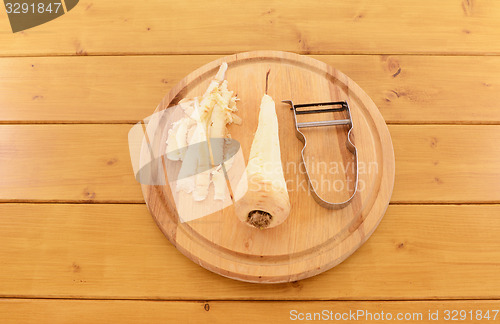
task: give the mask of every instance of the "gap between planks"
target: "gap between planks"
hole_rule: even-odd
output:
[[[49,204],[58,205],[146,205],[145,201],[82,201],[60,200],[24,200],[15,199],[11,200],[4,200],[0,201],[0,205],[4,204],[33,205],[51,205]],[[496,206],[500,205],[500,201],[496,202],[482,202],[477,202],[393,202],[389,203],[389,206]]]
[[[0,120],[0,126],[3,125],[108,125],[134,125],[141,121],[116,121],[112,120],[96,121],[66,121],[50,120],[46,121],[40,120],[29,121],[17,120]],[[420,121],[410,121],[400,122],[394,121],[396,122],[386,122],[386,125],[411,126],[426,126],[430,125],[435,126],[449,126],[451,125],[462,126],[500,126],[500,121],[454,121],[444,122],[440,121],[438,122],[428,121],[424,122]]]
[[[417,298],[413,299],[409,298],[393,299],[321,299],[279,299],[275,300],[267,299],[245,299],[241,298],[215,299],[187,299],[145,298],[132,298],[102,297],[74,297],[52,296],[6,296],[0,296],[0,302],[3,300],[64,300],[87,301],[134,301],[157,302],[195,302],[199,303],[220,302],[244,302],[267,303],[271,303],[280,302],[284,303],[295,302],[307,303],[324,302],[435,302],[458,301],[499,301],[500,297],[480,298],[469,297],[467,298],[437,298],[433,299],[425,298]]]
[[[191,52],[187,53],[169,52],[142,52],[128,52],[122,53],[116,52],[101,52],[81,54],[73,53],[57,53],[35,54],[29,54],[7,55],[0,54],[0,58],[32,58],[55,57],[84,57],[88,56],[97,57],[108,57],[112,56],[121,57],[125,56],[130,57],[153,56],[187,56],[210,55],[226,56],[236,54],[241,52],[223,51],[215,52]],[[466,57],[491,57],[500,56],[500,52],[488,52],[480,53],[458,52],[453,53],[441,52],[416,52],[412,53],[394,52],[351,52],[347,51],[343,52],[332,52],[310,51],[287,51],[303,55],[315,55],[319,56],[336,55],[357,55],[361,56],[366,55],[371,55],[375,56],[380,55],[416,56],[441,56],[446,57],[451,56],[455,57],[459,56]]]

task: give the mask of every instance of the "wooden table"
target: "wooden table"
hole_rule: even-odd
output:
[[[222,323],[266,321],[280,323],[291,321],[290,311],[305,312],[364,310],[370,312],[423,313],[424,323],[429,311],[438,311],[443,322],[446,310],[487,310],[500,309],[500,9],[500,2],[495,0],[345,1],[130,1],[82,0],[72,11],[49,23],[13,35],[4,10],[0,9],[0,323]],[[334,66],[354,79],[374,100],[389,125],[396,154],[396,183],[390,206],[378,229],[365,245],[341,265],[314,278],[288,284],[268,285],[248,284],[220,277],[191,262],[171,245],[156,226],[145,206],[139,184],[134,181],[127,145],[127,133],[132,124],[149,115],[171,87],[190,71],[222,55],[258,49],[275,49],[311,55]]]

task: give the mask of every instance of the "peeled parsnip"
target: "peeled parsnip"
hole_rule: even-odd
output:
[[[274,100],[266,94],[262,99],[260,109],[258,127],[253,140],[246,172],[246,178],[238,184],[235,194],[235,211],[238,218],[245,224],[259,228],[272,228],[282,223],[288,216],[290,212],[290,202],[283,171],[281,160],[277,118]]]

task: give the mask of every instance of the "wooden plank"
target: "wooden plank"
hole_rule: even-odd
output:
[[[484,203],[500,201],[500,157],[496,143],[500,142],[500,126],[420,126],[416,125],[412,126],[393,125],[389,127],[393,141],[396,159],[396,180],[391,202],[480,202]]]
[[[65,200],[82,202],[111,201],[144,202],[139,184],[135,181],[128,150],[127,135],[131,125],[28,125],[3,125],[0,129],[0,159],[2,166],[0,170],[0,200]]]
[[[0,105],[9,108],[0,110],[0,119],[5,122],[21,121],[28,122],[44,121],[81,122],[136,122],[152,114],[164,95],[179,81],[192,70],[216,58],[212,56],[157,56],[136,57],[77,57],[9,58],[0,58],[0,70],[2,74],[0,81],[0,90],[2,94]]]
[[[415,323],[430,322],[429,317],[434,318],[433,323],[448,323],[454,315],[453,310],[457,310],[456,320],[463,319],[468,323],[482,323],[488,320],[484,316],[498,319],[497,311],[500,306],[499,300],[474,301],[391,301],[375,302],[361,301],[351,302],[339,301],[321,302],[252,302],[230,301],[194,302],[148,301],[68,300],[2,299],[0,303],[0,311],[3,315],[2,323],[30,324],[35,322],[40,324],[79,323],[106,323],[117,322],[125,324],[134,323],[142,323],[159,324],[179,322],[188,323],[210,323],[217,324],[241,322],[246,323],[288,323],[292,320],[311,322],[305,319],[332,321],[337,317],[337,321],[348,322],[377,322],[401,319],[405,323]]]
[[[186,299],[199,300],[232,299],[306,300],[344,299],[382,300],[393,299],[453,299],[457,298],[476,299],[498,299],[500,290],[499,270],[500,266],[500,205],[391,206],[378,228],[368,241],[347,260],[335,268],[313,278],[287,284],[264,285],[244,283],[219,276],[204,269],[189,260],[171,245],[156,226],[144,205],[130,205],[0,204],[0,296],[13,297],[141,298],[146,299]]]
[[[56,201],[79,202],[144,202],[139,184],[135,181],[128,152],[127,135],[131,125],[1,125],[0,130],[0,180],[0,201]],[[500,125],[464,125],[458,126],[444,125],[393,125],[389,127],[394,145],[396,160],[396,179],[392,202],[487,203],[500,203],[500,157],[497,153],[497,144],[500,140]]]
[[[0,58],[0,70],[2,74],[0,81],[0,105],[6,109],[0,109],[0,122],[114,122],[136,122],[151,114],[162,98],[176,83],[193,70],[219,57],[215,55],[184,55],[180,56],[81,57]],[[374,101],[388,123],[500,123],[500,111],[497,106],[500,101],[500,57],[423,56],[321,55],[313,57],[331,65],[345,73],[361,86]]]
[[[260,49],[276,49],[306,53],[466,53],[474,54],[500,53],[500,44],[492,40],[500,39],[500,31],[497,24],[500,17],[500,4],[496,0],[473,1],[467,0],[461,1],[449,0],[441,1],[438,8],[433,0],[425,0],[404,4],[394,0],[358,2],[312,1],[297,0],[289,1],[234,1],[229,5],[224,1],[207,2],[199,0],[187,2],[154,0],[146,3],[127,0],[121,1],[119,8],[107,0],[82,0],[72,11],[53,21],[13,35],[8,24],[5,10],[0,12],[1,28],[0,35],[1,55],[51,55],[55,54],[74,55],[120,53],[224,53]]]

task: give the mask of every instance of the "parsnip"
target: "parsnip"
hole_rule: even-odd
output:
[[[259,228],[271,228],[280,224],[287,218],[290,212],[290,202],[281,161],[278,127],[278,122],[274,102],[270,96],[264,95],[261,102],[258,127],[253,140],[246,172],[246,176],[238,185],[235,194],[235,211],[238,218],[246,224]]]

